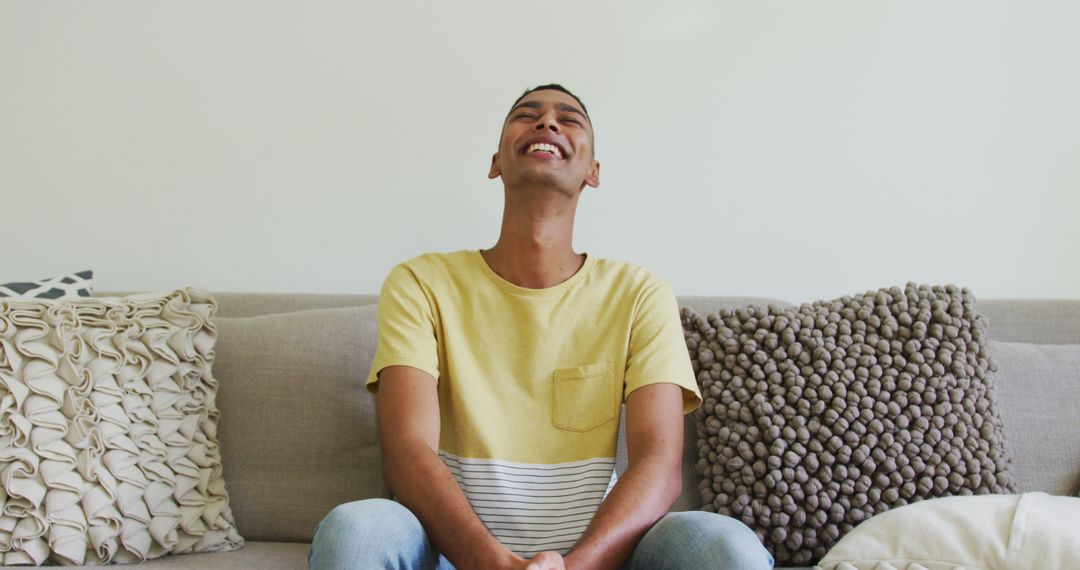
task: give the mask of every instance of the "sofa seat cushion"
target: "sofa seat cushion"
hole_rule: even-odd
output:
[[[218,430],[238,527],[247,539],[301,542],[311,541],[316,524],[336,505],[358,499],[389,496],[382,477],[376,425],[375,399],[363,387],[377,342],[375,305],[359,307],[308,310],[252,317],[217,319],[219,336],[214,372],[220,383],[219,404],[224,412]]]
[[[246,569],[269,570],[294,570],[308,568],[307,555],[310,544],[302,543],[247,541],[243,548],[229,552],[171,556],[148,561],[131,568],[144,568],[182,570],[233,570]],[[80,566],[76,568],[99,568],[101,567]]]

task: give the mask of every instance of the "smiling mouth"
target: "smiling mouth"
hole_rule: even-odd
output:
[[[547,143],[532,143],[526,150],[526,154],[541,153],[551,154],[560,159],[564,158],[562,151],[555,145]]]

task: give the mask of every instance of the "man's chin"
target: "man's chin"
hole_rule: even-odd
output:
[[[570,195],[576,195],[575,188],[579,188],[580,184],[576,186],[566,181],[565,178],[558,176],[550,172],[527,172],[516,178],[512,184],[506,184],[512,189],[520,189],[524,191],[538,191],[547,192],[556,191],[563,194]]]

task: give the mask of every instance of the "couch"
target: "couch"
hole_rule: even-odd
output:
[[[149,561],[144,565],[159,568],[304,568],[314,525],[336,502],[388,495],[378,458],[373,399],[362,386],[374,351],[376,295],[212,293],[218,302],[218,330],[214,374],[220,384],[218,402],[220,413],[219,434],[226,482],[238,528],[247,541],[243,549],[225,553],[180,555]],[[1074,359],[1059,359],[1061,345],[1080,345],[1080,300],[986,300],[977,301],[977,310],[988,319],[991,350],[1000,370],[995,375],[997,397],[1021,490],[1076,495],[1080,481],[1080,389]],[[682,494],[672,510],[699,508],[695,416],[686,417]],[[678,303],[703,314],[725,307],[790,303],[773,299],[743,297],[681,296]],[[625,447],[621,443],[618,468],[625,469]],[[125,295],[129,292],[97,292],[96,296]],[[323,378],[334,378],[338,385],[330,387]],[[273,370],[265,368],[272,356]]]

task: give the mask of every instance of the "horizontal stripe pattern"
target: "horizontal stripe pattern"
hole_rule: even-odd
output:
[[[614,458],[598,458],[581,461],[555,464],[518,463],[487,459],[463,458],[440,450],[440,456],[464,492],[476,514],[498,540],[519,555],[527,558],[541,551],[558,551],[565,554],[582,535],[599,506],[616,482]]]

